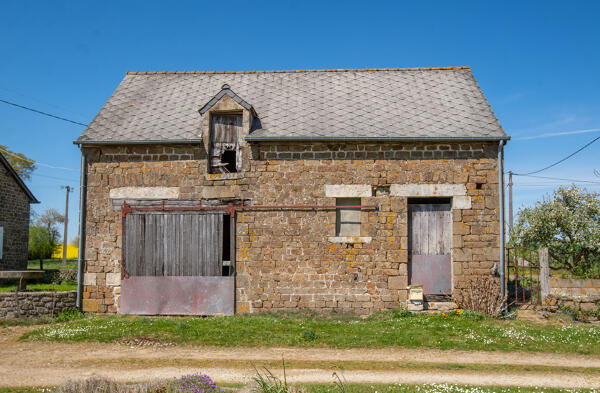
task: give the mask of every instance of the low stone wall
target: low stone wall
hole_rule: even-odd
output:
[[[600,297],[600,279],[566,279],[550,277],[550,294],[560,297],[570,297],[593,296]]]
[[[35,318],[43,316],[55,316],[62,311],[76,307],[76,291],[70,291],[66,292],[14,292],[0,293],[0,318]]]
[[[553,312],[557,311],[562,307],[567,307],[586,313],[593,312],[598,309],[600,302],[600,295],[592,296],[567,296],[553,295],[547,295],[544,305],[542,309]]]

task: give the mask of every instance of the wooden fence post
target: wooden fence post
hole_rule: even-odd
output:
[[[548,248],[540,248],[538,251],[540,270],[539,276],[540,282],[540,293],[542,304],[545,304],[546,298],[550,293],[550,274],[548,252]]]

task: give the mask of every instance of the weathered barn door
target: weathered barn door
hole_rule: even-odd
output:
[[[224,214],[215,213],[177,212],[170,213],[160,212],[132,212],[126,216],[124,224],[123,252],[125,270],[121,285],[121,295],[120,312],[131,314],[202,315],[233,314],[234,278],[229,275],[229,269],[223,269],[224,237],[230,234],[229,228],[224,227]]]
[[[409,284],[414,285],[423,285],[423,293],[433,295],[450,295],[452,291],[451,252],[451,203],[417,203],[409,203]]]

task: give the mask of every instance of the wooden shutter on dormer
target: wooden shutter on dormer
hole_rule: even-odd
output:
[[[235,152],[236,156],[235,165],[236,172],[241,170],[241,157],[240,140],[242,133],[242,114],[221,114],[217,113],[211,115],[211,167],[218,168],[221,161],[221,156],[227,151]]]

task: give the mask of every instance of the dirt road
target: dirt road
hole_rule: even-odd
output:
[[[59,384],[70,378],[82,378],[94,375],[101,375],[124,381],[137,381],[178,376],[183,374],[200,371],[209,375],[219,382],[249,382],[256,367],[266,366],[277,374],[281,372],[281,358],[286,358],[288,382],[333,382],[332,371],[342,368],[346,381],[360,383],[449,383],[483,385],[514,385],[523,386],[600,388],[600,356],[584,356],[559,354],[424,350],[414,349],[353,349],[349,350],[280,348],[224,348],[181,346],[160,347],[117,344],[79,343],[72,344],[56,343],[19,342],[18,337],[29,329],[20,327],[0,328],[0,386],[38,386]]]

